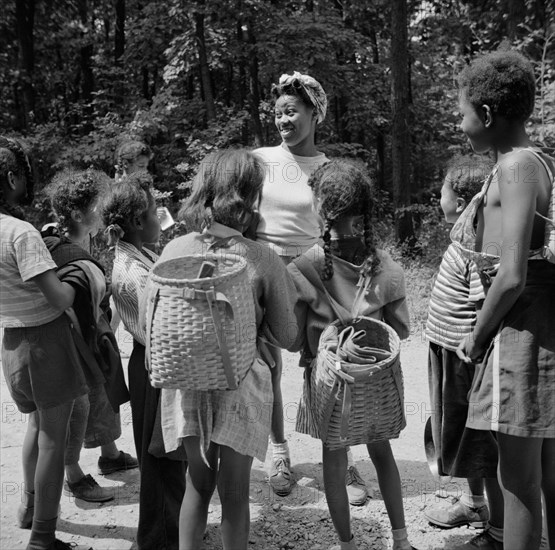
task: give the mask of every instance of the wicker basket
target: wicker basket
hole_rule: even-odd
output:
[[[151,381],[153,387],[201,390],[217,390],[236,389],[252,365],[256,352],[256,327],[253,296],[246,270],[246,261],[239,255],[226,253],[225,255],[202,255],[180,257],[158,263],[154,266],[151,276],[152,284],[148,294],[146,352]],[[216,268],[211,278],[195,279],[204,260],[216,262]]]
[[[317,357],[311,374],[310,397],[313,417],[320,437],[327,447],[333,450],[349,445],[365,444],[374,441],[396,438],[405,426],[402,371],[400,365],[400,340],[394,330],[383,322],[371,318],[359,317],[350,322],[346,326],[337,321],[331,324],[321,335]],[[340,360],[336,354],[339,332],[347,326],[351,326],[357,331],[362,330],[366,332],[365,345],[382,350],[377,355],[382,360],[360,364]]]

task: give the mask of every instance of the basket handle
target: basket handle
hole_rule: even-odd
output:
[[[229,390],[233,390],[237,389],[237,385],[234,374],[230,354],[223,334],[222,323],[219,310],[216,303],[217,299],[217,294],[214,289],[214,287],[209,288],[211,289],[204,291],[212,319],[214,324],[217,342],[221,353],[224,370]],[[225,300],[229,305],[229,300]]]

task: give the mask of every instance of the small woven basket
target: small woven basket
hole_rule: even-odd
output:
[[[345,325],[338,321],[331,324],[321,335],[317,357],[311,373],[310,396],[313,417],[318,432],[325,445],[332,450],[349,445],[365,444],[374,441],[396,438],[405,426],[402,371],[400,365],[400,340],[395,331],[385,323],[371,318],[359,317]],[[352,363],[340,360],[329,344],[333,341],[337,344],[338,333],[347,326],[351,326],[357,331],[362,330],[366,332],[365,345],[386,352],[377,354],[385,359],[365,364]]]
[[[226,253],[225,255],[195,255],[176,258],[156,264],[151,273],[152,285],[148,295],[146,352],[151,382],[154,387],[199,390],[217,390],[236,389],[252,365],[256,352],[256,327],[253,294],[247,276],[245,259],[238,255]],[[198,279],[199,268],[205,260],[213,261],[217,265],[212,277]]]

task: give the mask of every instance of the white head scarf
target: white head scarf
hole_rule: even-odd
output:
[[[295,81],[303,88],[316,110],[317,116],[317,122],[320,123],[324,121],[327,109],[327,99],[325,91],[317,80],[310,76],[294,71],[293,75],[286,74],[282,74],[279,80],[279,86],[294,85]]]

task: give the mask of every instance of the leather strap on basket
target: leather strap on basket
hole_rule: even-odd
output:
[[[158,297],[159,293],[159,289],[155,288],[154,292],[150,291],[151,296],[149,297],[147,302],[146,321],[145,355],[145,366],[146,370],[150,373],[152,369],[151,366],[151,338],[152,326],[154,315],[155,307]]]
[[[233,390],[237,389],[237,385],[234,374],[230,354],[223,333],[222,323],[219,310],[216,302],[219,301],[216,295],[222,293],[216,293],[214,287],[212,287],[206,291],[206,298],[215,328],[217,342],[220,349],[224,371],[229,389]],[[229,303],[228,299],[224,300]]]

